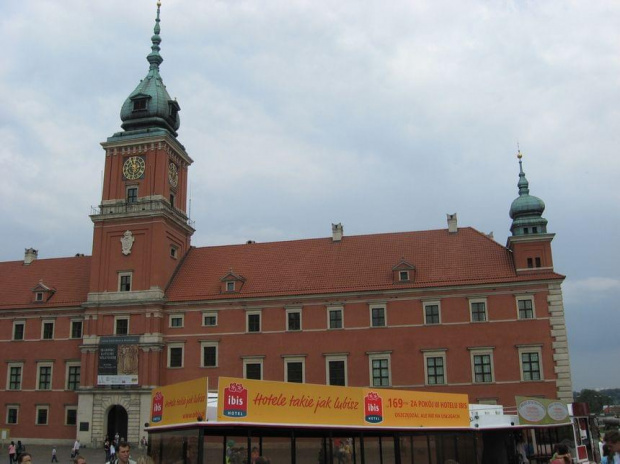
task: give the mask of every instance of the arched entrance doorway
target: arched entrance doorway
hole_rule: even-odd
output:
[[[127,440],[128,432],[128,415],[126,409],[119,405],[115,405],[109,410],[107,418],[107,435],[112,441],[117,433],[118,433],[120,440]]]

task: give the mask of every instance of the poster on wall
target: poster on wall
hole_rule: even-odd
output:
[[[98,374],[97,381],[99,385],[138,385],[139,351],[139,336],[116,336],[114,337],[101,337],[99,345],[98,370]]]
[[[520,424],[528,424],[545,425],[570,424],[570,418],[567,403],[556,399],[546,399],[534,397],[526,397],[516,396],[515,398]]]

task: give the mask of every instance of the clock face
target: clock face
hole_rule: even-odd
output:
[[[133,180],[141,178],[143,176],[145,169],[145,162],[143,158],[138,156],[132,156],[125,161],[123,165],[123,174],[126,179]]]
[[[177,167],[173,162],[169,163],[168,172],[168,178],[171,186],[176,187],[178,183],[178,169]]]

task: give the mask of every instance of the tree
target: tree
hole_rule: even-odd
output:
[[[604,405],[609,405],[614,403],[611,397],[601,392],[595,390],[589,389],[584,389],[579,392],[576,398],[576,402],[580,402],[587,403],[590,408],[590,412],[596,414],[600,414],[602,411]]]

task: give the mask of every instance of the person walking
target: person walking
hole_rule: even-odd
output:
[[[54,463],[54,462],[58,463],[57,455],[57,451],[55,445],[52,449],[51,462]]]
[[[9,458],[9,464],[14,464],[14,463],[16,460],[16,447],[14,441],[11,441],[11,442],[8,448]]]

